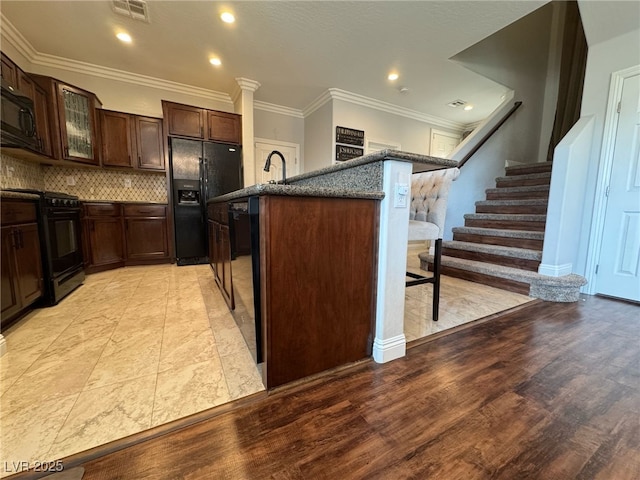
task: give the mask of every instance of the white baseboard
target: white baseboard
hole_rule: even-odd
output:
[[[406,356],[406,339],[404,334],[390,338],[382,340],[375,338],[373,346],[373,359],[378,363],[384,363]]]
[[[558,265],[540,264],[538,270],[538,274],[554,277],[559,277],[571,274],[572,272],[572,263],[567,263],[569,264]]]

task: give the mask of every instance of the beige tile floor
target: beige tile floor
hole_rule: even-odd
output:
[[[208,265],[189,266],[161,265],[125,268],[88,276],[84,285],[55,307],[36,310],[3,333],[9,350],[0,360],[0,457],[4,461],[51,461],[263,390],[260,375],[242,336],[216,287]],[[431,285],[411,287],[406,290],[405,333],[408,341],[464,323],[531,300],[527,297],[456,279],[443,277],[440,320],[436,324],[430,320]],[[408,268],[419,270],[418,254],[424,247],[412,245],[408,252]],[[7,476],[4,463],[0,476]]]

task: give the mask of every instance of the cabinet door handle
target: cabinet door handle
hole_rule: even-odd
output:
[[[9,235],[10,239],[10,244],[11,248],[17,250],[17,240],[16,236],[17,232],[16,230],[12,230]]]
[[[141,157],[142,156],[138,155],[138,165],[140,166],[142,164]]]
[[[68,146],[65,146],[64,149],[64,156],[67,157],[69,156],[69,150]]]
[[[18,230],[19,234],[19,249],[24,248],[24,241],[23,232],[22,230]]]

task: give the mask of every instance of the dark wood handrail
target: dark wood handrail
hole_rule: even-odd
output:
[[[458,164],[458,168],[461,168],[487,141],[505,122],[521,105],[523,101],[516,101],[512,107],[496,125],[470,150]]]

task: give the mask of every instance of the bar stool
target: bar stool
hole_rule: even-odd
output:
[[[407,287],[429,283],[433,283],[432,315],[433,321],[438,321],[439,307],[441,259],[442,251],[442,241],[447,207],[447,203],[451,182],[458,178],[461,171],[457,168],[450,168],[415,174],[412,174],[410,216],[408,241],[431,241],[430,251],[433,255],[433,275],[429,277],[407,271],[406,276],[413,279],[405,282]]]

